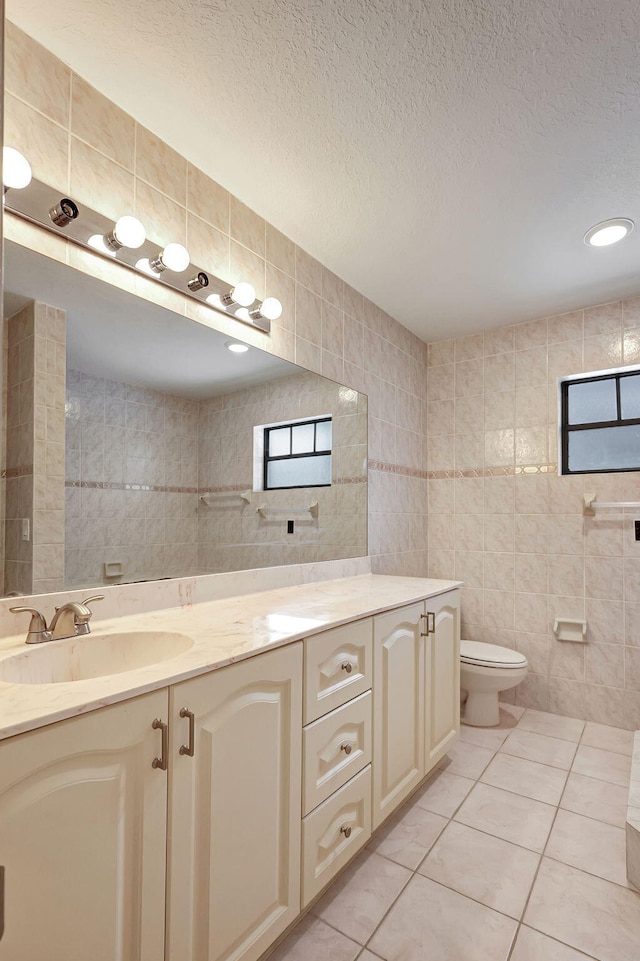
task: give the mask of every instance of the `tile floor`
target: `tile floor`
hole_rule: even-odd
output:
[[[270,961],[541,961],[640,961],[640,894],[627,885],[625,871],[625,818],[633,736],[630,732],[506,705],[502,706],[500,728],[478,729],[462,727],[460,740],[438,771],[377,835],[272,955]]]

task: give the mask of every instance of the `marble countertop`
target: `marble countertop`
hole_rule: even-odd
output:
[[[4,738],[92,710],[190,678],[345,623],[433,596],[461,586],[458,581],[367,574],[338,580],[323,581],[214,601],[95,621],[92,634],[76,639],[73,643],[91,644],[92,638],[128,632],[175,632],[194,640],[189,649],[167,660],[133,670],[81,680],[41,684],[8,683],[0,681],[0,738]],[[22,633],[0,640],[0,671],[5,658],[45,649],[66,641],[54,641],[27,647]]]

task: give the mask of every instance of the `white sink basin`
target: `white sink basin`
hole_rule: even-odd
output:
[[[182,634],[169,632],[140,631],[117,634],[92,634],[67,639],[47,642],[29,647],[22,652],[0,661],[0,681],[7,683],[32,684],[45,684],[83,680],[127,672],[168,660],[190,649],[193,645],[194,640]]]

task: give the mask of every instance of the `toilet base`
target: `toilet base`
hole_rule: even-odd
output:
[[[498,691],[486,692],[473,692],[469,691],[465,706],[464,712],[463,723],[472,726],[486,727],[491,726],[497,726],[500,721],[499,710]]]

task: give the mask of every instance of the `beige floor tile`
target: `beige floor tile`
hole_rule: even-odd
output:
[[[389,823],[384,825],[369,844],[370,849],[387,858],[413,870],[418,866],[448,823],[447,818],[431,812],[411,801]]]
[[[359,957],[357,961],[379,961],[379,956],[375,955],[370,951],[365,949]],[[326,958],[325,961],[331,961],[331,958]]]
[[[578,719],[532,710],[527,710],[518,723],[518,728],[549,736],[574,742],[579,741],[585,726],[585,722]]]
[[[407,869],[373,852],[366,851],[336,881],[313,909],[313,913],[344,934],[361,944],[365,944],[412,874]]]
[[[640,895],[610,882],[580,871],[572,867],[544,858],[540,868],[524,918],[527,925],[602,961],[638,961],[640,940]]]
[[[523,925],[518,932],[516,943],[510,961],[590,961],[586,955]]]
[[[622,828],[625,826],[628,797],[628,791],[626,787],[571,772],[569,776],[560,805],[561,808]]]
[[[564,810],[559,810],[544,855],[626,887],[626,848],[625,833],[623,829]]]
[[[426,878],[415,875],[373,937],[369,947],[385,961],[488,961],[506,961],[517,927],[515,921]]]
[[[471,725],[461,724],[460,729],[460,740],[472,744],[486,748],[493,751],[497,751],[511,731],[509,728],[484,728],[469,726]]]
[[[506,790],[550,804],[558,805],[567,779],[567,772],[553,767],[506,754],[501,753],[496,755],[481,777],[481,781]]]
[[[541,853],[547,840],[556,811],[555,807],[484,784],[478,783],[455,815],[456,821],[535,851]]]
[[[447,753],[450,762],[447,768],[448,772],[474,779],[478,778],[494,755],[494,751],[459,740]]]
[[[633,732],[587,721],[582,739],[581,744],[613,752],[631,756],[633,751]]]
[[[474,899],[493,909],[517,919],[521,917],[540,859],[539,855],[516,845],[455,822],[451,822],[419,868],[419,873]]]
[[[476,781],[449,772],[441,769],[427,784],[423,789],[414,796],[415,803],[419,806],[448,818],[452,816],[473,787]]]
[[[508,729],[514,727],[525,712],[526,708],[501,701],[499,705],[500,720],[499,727]]]
[[[570,769],[576,750],[576,744],[566,740],[535,733],[517,728],[510,735],[501,747],[501,752],[566,770]]]
[[[580,745],[577,752],[572,768],[573,772],[628,787],[629,783],[631,766],[631,758],[623,755],[593,747]]]
[[[361,949],[361,945],[346,937],[311,915],[307,915],[294,929],[270,957],[270,961],[328,961],[354,961]]]

